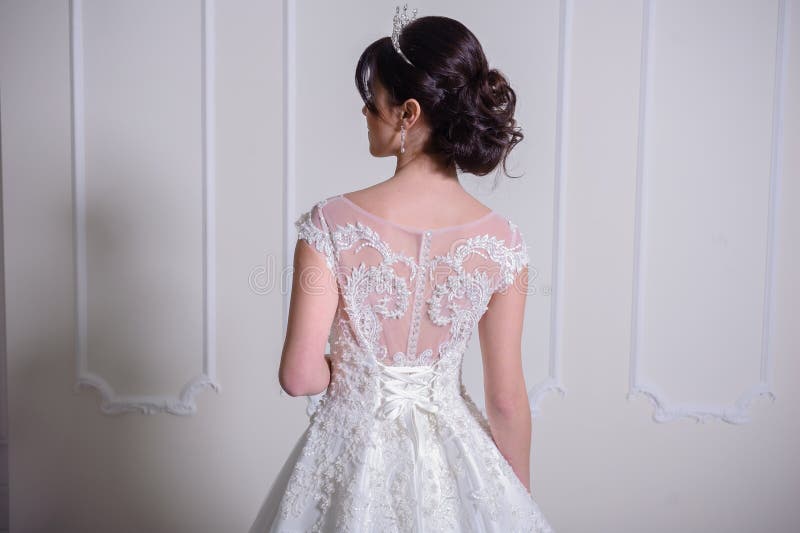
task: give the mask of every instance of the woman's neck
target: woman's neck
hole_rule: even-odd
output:
[[[460,186],[455,166],[446,167],[432,157],[425,155],[419,154],[412,159],[404,161],[399,157],[394,176],[389,179],[399,183],[408,184],[415,187],[423,184],[427,187],[437,187],[439,186],[450,187],[456,184]]]

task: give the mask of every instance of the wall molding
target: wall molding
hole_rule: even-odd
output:
[[[776,401],[772,387],[773,349],[772,345],[775,308],[775,266],[774,257],[777,240],[776,222],[779,205],[782,166],[784,99],[788,45],[788,15],[785,0],[779,0],[777,28],[776,60],[773,94],[769,208],[765,279],[763,299],[765,311],[762,320],[760,373],[757,381],[729,405],[694,405],[669,398],[655,382],[642,376],[638,364],[641,355],[638,350],[643,334],[640,325],[643,321],[644,283],[644,237],[642,229],[647,219],[646,203],[642,201],[647,187],[644,171],[646,120],[651,103],[651,90],[653,66],[649,56],[653,45],[655,6],[654,0],[645,0],[643,9],[638,138],[636,181],[636,204],[631,343],[631,350],[628,401],[638,394],[647,397],[654,406],[653,421],[665,422],[681,418],[694,418],[698,423],[716,419],[739,425],[749,421],[748,411],[756,398],[763,396]]]
[[[551,391],[558,391],[562,397],[566,396],[567,388],[562,382],[561,373],[563,326],[563,309],[565,250],[564,236],[566,227],[567,207],[567,175],[569,127],[569,102],[567,95],[571,94],[571,55],[573,8],[573,0],[559,0],[559,33],[557,87],[556,132],[555,146],[553,235],[551,255],[552,259],[551,271],[553,278],[550,295],[551,315],[548,376],[542,381],[529,387],[528,392],[532,419],[541,415],[540,405],[545,395]]]
[[[203,202],[203,279],[204,283],[203,306],[203,339],[202,372],[188,381],[177,394],[145,395],[118,395],[108,381],[88,368],[87,337],[86,199],[84,106],[83,19],[82,0],[71,0],[70,5],[70,36],[72,136],[73,217],[76,300],[76,335],[77,373],[74,391],[79,392],[82,388],[95,389],[101,397],[100,410],[106,414],[118,414],[128,412],[151,414],[162,412],[179,415],[187,415],[196,413],[195,396],[202,390],[208,387],[220,393],[221,388],[216,378],[216,312],[215,259],[216,255],[215,226],[215,86],[215,63],[214,0],[202,0],[202,49],[201,64],[202,78]]]

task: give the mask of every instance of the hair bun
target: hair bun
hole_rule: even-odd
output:
[[[490,69],[481,45],[472,32],[455,19],[438,16],[427,16],[415,20],[402,29],[403,51],[413,59],[413,68],[406,64],[396,51],[389,37],[378,39],[364,51],[356,68],[356,85],[366,105],[374,114],[377,110],[370,88],[376,79],[387,88],[389,105],[398,106],[411,97],[419,102],[431,132],[423,151],[430,155],[443,158],[446,166],[454,165],[462,171],[481,176],[488,174],[502,162],[504,172],[508,154],[524,137],[514,118],[516,95],[505,76],[496,68]]]
[[[514,118],[516,95],[501,72],[496,69],[492,69],[482,75],[474,76],[445,106],[440,106],[437,114],[443,118],[446,126],[438,129],[434,135],[434,141],[439,149],[450,155],[454,163],[463,171],[482,176],[488,174],[502,161],[506,172],[505,161],[507,155],[523,138]]]

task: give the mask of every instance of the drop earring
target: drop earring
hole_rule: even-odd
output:
[[[400,135],[401,141],[400,152],[401,154],[405,153],[405,128],[403,124],[401,124],[401,130]]]

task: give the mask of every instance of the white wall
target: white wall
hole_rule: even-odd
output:
[[[370,158],[352,70],[365,45],[390,31],[395,4],[368,2],[290,4],[288,14],[282,2],[217,1],[210,21],[215,81],[206,111],[216,122],[202,128],[202,2],[150,5],[85,1],[84,95],[86,214],[107,206],[103,220],[87,217],[84,251],[73,236],[72,134],[69,2],[0,2],[0,92],[8,374],[11,531],[245,532],[283,460],[306,425],[305,400],[280,395],[277,378],[286,290],[279,282],[294,245],[291,221],[317,199],[368,185],[391,174],[394,160]],[[800,198],[800,1],[788,0],[783,101],[775,100],[780,1],[553,1],[484,3],[435,2],[409,7],[460,19],[481,39],[491,64],[507,74],[519,97],[518,117],[527,137],[511,157],[510,173],[524,178],[504,181],[493,194],[481,180],[464,180],[477,197],[519,222],[531,247],[533,286],[526,311],[525,372],[537,413],[533,423],[532,486],[534,496],[558,532],[786,532],[800,530],[799,381],[800,336],[795,327],[800,297],[797,202]],[[104,333],[105,352],[88,343],[87,361],[122,392],[158,402],[204,370],[219,384],[219,392],[201,388],[192,398],[195,414],[103,414],[97,390],[76,391],[76,253],[86,259],[89,331]],[[190,287],[186,297],[123,314],[146,291],[129,291],[133,279]],[[203,325],[203,220],[212,229],[212,328]],[[178,57],[186,67],[114,88],[131,70]],[[474,399],[483,399],[477,338],[465,364],[465,381]],[[118,32],[153,31],[142,43],[123,39],[111,48],[115,26],[98,24],[124,9],[132,14],[119,23]],[[102,143],[155,125],[178,132],[170,137],[143,136],[140,144]],[[759,383],[775,395],[736,409],[736,399]],[[203,205],[202,163],[212,155],[212,204]],[[110,249],[125,254],[125,269],[96,270]],[[133,324],[172,324],[156,335],[136,336]],[[656,385],[663,405],[659,411],[646,395],[628,393]],[[214,365],[204,365],[203,334],[217,334],[206,353]],[[118,235],[120,221],[127,237],[107,243],[97,236]],[[774,205],[769,202],[770,180],[781,185]],[[762,346],[765,315],[774,327]],[[108,50],[126,50],[130,57],[102,56]],[[773,111],[783,120],[775,138]],[[173,357],[156,356],[174,345]],[[172,247],[164,235],[181,236]]]

